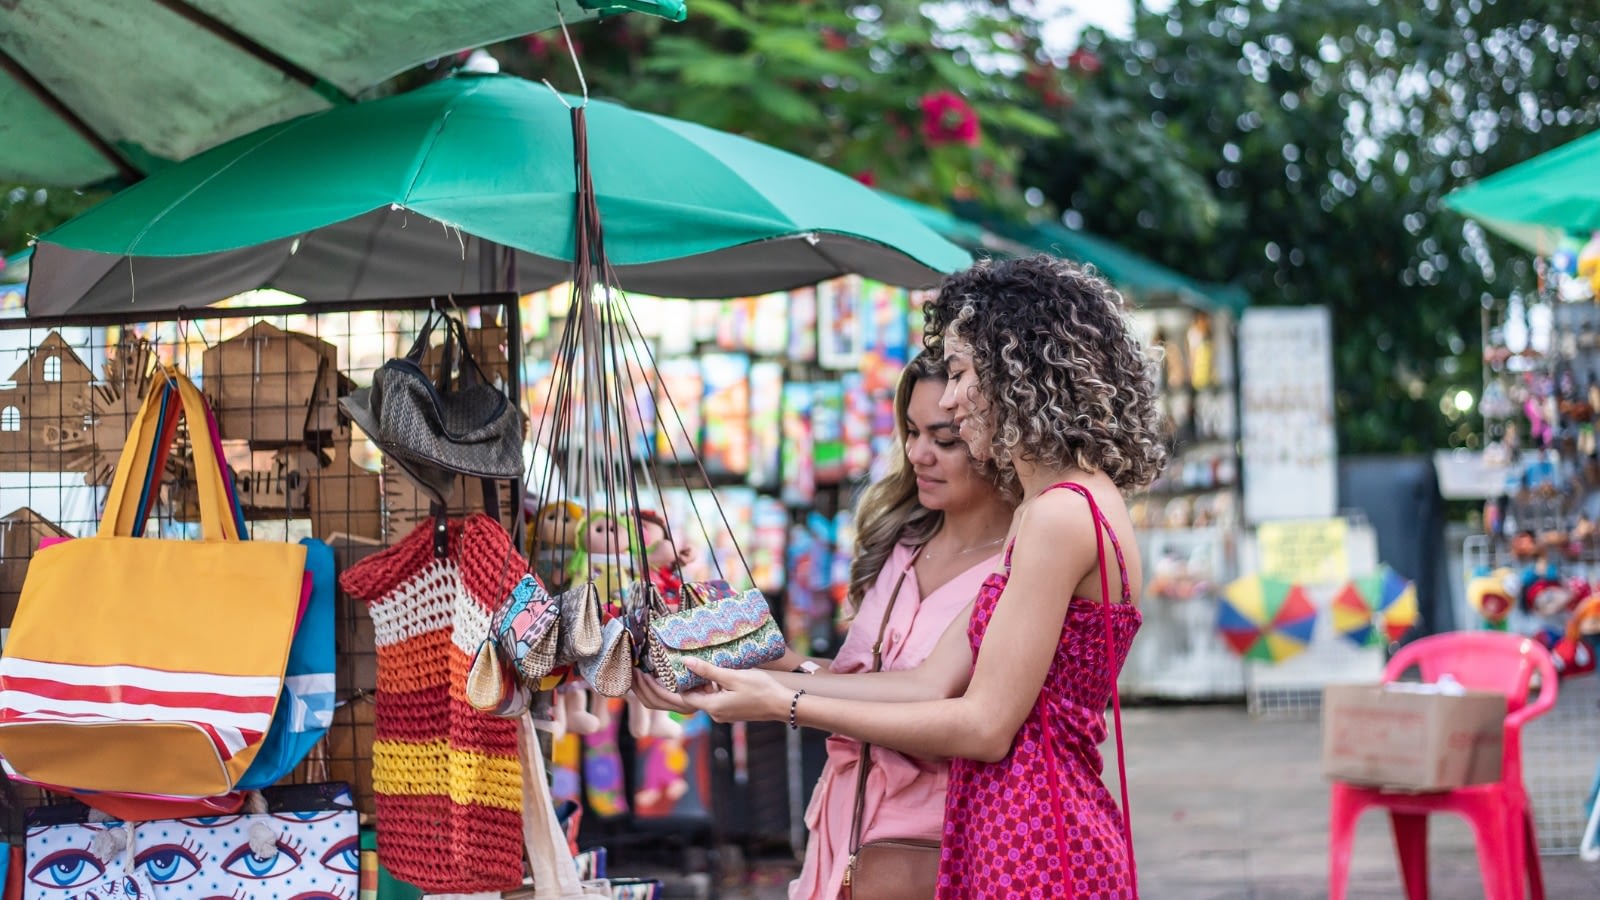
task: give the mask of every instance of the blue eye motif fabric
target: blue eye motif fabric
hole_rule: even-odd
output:
[[[266,792],[271,813],[138,823],[131,830],[133,845],[130,853],[125,836],[131,831],[124,823],[87,823],[82,820],[44,824],[29,820],[23,878],[25,900],[182,900],[225,897],[235,900],[357,900],[359,872],[359,820],[347,787],[317,785],[278,789],[294,795],[274,797],[273,789]]]

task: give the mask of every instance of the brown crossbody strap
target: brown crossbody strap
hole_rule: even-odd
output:
[[[870,762],[871,745],[863,742],[860,749],[851,832],[850,854],[852,859],[860,848],[864,814],[866,781]],[[919,557],[924,545],[918,545],[898,577],[884,612],[877,637],[872,647],[873,659],[872,672],[881,672],[883,643],[888,623],[905,579]]]

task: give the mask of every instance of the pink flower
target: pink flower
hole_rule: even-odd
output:
[[[871,170],[863,170],[855,173],[853,177],[859,182],[869,187],[876,187],[876,178],[875,173]]]
[[[971,147],[979,144],[979,120],[976,112],[959,94],[948,90],[928,94],[921,98],[922,132],[928,143],[934,146],[957,143]]]

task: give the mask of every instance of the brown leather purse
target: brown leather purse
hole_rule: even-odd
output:
[[[851,852],[841,887],[841,896],[848,900],[931,900],[937,891],[940,842],[935,840],[887,838],[862,843],[866,780],[870,763],[871,745],[863,743],[861,747],[851,834]],[[873,646],[873,672],[880,671],[882,666],[882,646],[888,622],[906,576],[922,551],[920,546],[899,576],[885,610],[877,639]]]

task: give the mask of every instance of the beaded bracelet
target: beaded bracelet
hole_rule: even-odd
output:
[[[807,693],[803,688],[795,692],[792,698],[790,708],[788,720],[788,724],[791,730],[798,730],[798,725],[796,717],[797,713],[797,707],[800,697]]]

